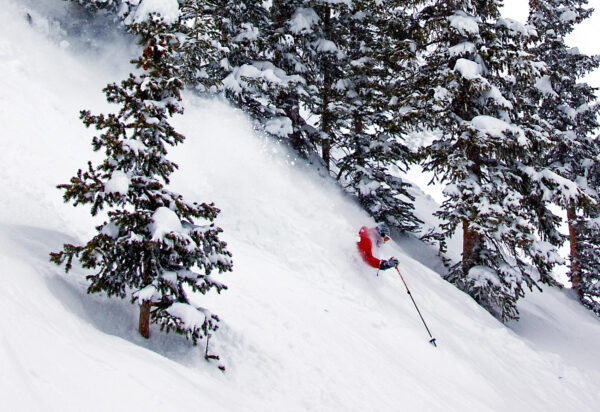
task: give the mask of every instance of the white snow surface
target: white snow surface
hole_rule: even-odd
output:
[[[234,69],[223,81],[224,86],[228,89],[236,93],[239,93],[246,88],[247,82],[244,78],[251,78],[260,80],[264,80],[270,83],[277,84],[282,84],[301,80],[299,76],[289,76],[282,70],[276,67],[271,63],[258,61],[251,64],[245,64]]]
[[[265,126],[265,131],[274,135],[283,137],[288,136],[293,132],[293,125],[291,121],[288,117],[279,117],[268,120]]]
[[[204,313],[191,306],[187,304],[181,303],[176,302],[167,309],[170,314],[179,318],[182,320],[184,327],[191,329],[200,329],[205,321],[205,317]]]
[[[298,34],[308,32],[312,32],[312,28],[319,20],[317,13],[311,8],[298,8],[293,15],[288,23],[291,31]]]
[[[533,28],[528,27],[521,23],[513,19],[507,18],[500,18],[498,21],[498,25],[503,26],[514,32],[518,33],[523,36],[527,36]]]
[[[546,96],[558,96],[558,95],[554,90],[552,86],[552,84],[550,76],[542,76],[537,80],[535,85],[538,90]]]
[[[482,68],[480,64],[474,61],[465,58],[461,58],[456,61],[455,65],[454,70],[459,72],[465,79],[472,80],[477,78],[481,78]]]
[[[106,193],[119,193],[124,195],[128,192],[130,184],[131,183],[129,178],[124,172],[117,170],[113,171],[111,179],[107,181],[104,188]]]
[[[221,327],[210,341],[209,352],[221,355],[220,362],[204,361],[204,347],[194,347],[177,335],[165,335],[154,327],[149,341],[136,333],[137,308],[127,301],[86,294],[86,271],[77,266],[68,274],[48,261],[48,252],[60,250],[62,243],[83,243],[104,217],[90,218],[88,209],[64,204],[56,185],[66,182],[88,159],[99,160],[89,144],[95,131],[86,129],[78,118],[79,109],[89,109],[94,113],[118,110],[105,102],[101,88],[128,75],[130,55],[115,43],[112,54],[78,53],[60,47],[61,39],[49,40],[48,32],[40,33],[26,23],[23,3],[10,0],[0,12],[0,118],[4,129],[0,141],[0,257],[2,276],[0,287],[0,398],[5,411],[269,411],[596,411],[600,400],[599,321],[567,292],[554,289],[528,295],[520,304],[522,319],[505,327],[469,298],[441,278],[435,251],[411,238],[400,239],[376,252],[379,257],[395,256],[416,301],[439,345],[434,348],[399,278],[393,270],[377,273],[358,258],[355,245],[359,227],[375,223],[327,179],[286,158],[286,149],[253,132],[249,119],[218,99],[205,100],[186,93],[183,103],[187,112],[172,122],[188,140],[169,155],[181,167],[173,176],[171,188],[189,201],[213,201],[222,211],[217,221],[234,257],[234,272],[213,276],[230,287],[220,295],[194,296],[194,305],[207,308],[221,318]],[[419,216],[434,226],[435,201],[420,189],[415,188]],[[224,373],[217,369],[219,362],[228,368]]]
[[[166,23],[172,23],[176,22],[179,16],[179,4],[177,0],[142,0],[138,6],[133,10],[135,10],[132,14],[132,20],[137,23],[143,22],[152,13],[158,13],[163,17]]]
[[[577,16],[577,14],[574,10],[567,8],[561,13],[560,20],[564,22],[570,22],[576,20]]]
[[[501,139],[507,138],[505,134],[507,131],[516,135],[519,142],[524,147],[528,145],[528,142],[522,129],[518,126],[494,117],[485,115],[475,116],[471,121],[471,124],[478,130],[485,134]]]
[[[474,43],[465,41],[466,42],[461,42],[456,45],[449,48],[449,55],[452,56],[456,56],[475,53],[476,49]]]
[[[451,26],[457,30],[464,35],[477,35],[479,32],[479,25],[478,21],[475,17],[467,15],[463,11],[458,11],[448,18]]]
[[[182,231],[182,224],[175,212],[166,207],[160,207],[153,213],[153,222],[150,228],[152,235],[152,240],[161,240],[165,235],[173,232],[178,233]]]

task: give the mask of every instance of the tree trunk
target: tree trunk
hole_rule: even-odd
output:
[[[463,271],[466,275],[470,269],[478,264],[480,260],[477,256],[481,251],[483,240],[482,235],[470,229],[470,222],[467,218],[463,218]],[[480,151],[478,147],[471,145],[465,149],[466,158],[471,162],[469,168],[479,183],[481,181],[481,162]]]
[[[139,325],[139,332],[144,338],[148,339],[150,336],[150,319],[151,301],[143,301],[140,306]]]
[[[365,160],[364,155],[362,151],[362,140],[361,138],[363,133],[364,125],[363,121],[363,117],[359,111],[355,110],[353,113],[353,126],[355,147],[356,159],[356,163],[360,166],[365,166]]]
[[[331,141],[330,137],[324,137],[322,141],[322,158],[324,162],[326,170],[330,170],[331,145]]]
[[[325,59],[325,67],[323,67],[323,87],[321,91],[321,99],[322,103],[321,112],[321,127],[322,149],[322,158],[325,164],[326,169],[330,170],[331,147],[332,143],[331,139],[333,114],[332,115],[330,107],[332,88],[332,77],[331,72],[333,68],[330,66],[331,62],[327,59]],[[322,17],[326,38],[331,40],[331,10],[329,6],[324,6]]]
[[[482,236],[478,233],[469,229],[469,223],[467,219],[463,219],[463,250],[462,265],[464,274],[466,275],[472,267],[476,266],[477,261],[478,261],[477,257],[478,251],[481,247],[482,240]]]
[[[321,132],[322,157],[326,169],[330,171],[331,149],[331,138],[332,128],[331,115],[329,107],[331,88],[331,80],[329,74],[325,72],[322,94]]]
[[[358,110],[353,111],[354,152],[353,167],[354,169],[356,164],[361,168],[365,166],[366,163],[365,154],[362,147],[363,119]],[[357,189],[358,198],[360,205],[367,209],[369,205],[369,199],[370,195],[365,195],[362,191]],[[355,182],[358,184],[362,178],[364,172],[356,170],[353,172],[357,174]]]
[[[299,103],[299,97],[297,93],[293,92],[280,92],[277,104],[279,108],[282,108],[287,117],[291,120],[293,131],[288,137],[291,145],[296,151],[302,154],[306,154],[309,152],[309,148],[302,135],[299,129],[302,124],[302,118],[300,114]]]
[[[581,274],[579,273],[578,260],[578,251],[577,236],[575,228],[575,223],[577,216],[575,207],[569,206],[567,209],[567,216],[569,232],[570,252],[570,278],[572,285],[575,290],[578,290],[579,286],[581,282]]]

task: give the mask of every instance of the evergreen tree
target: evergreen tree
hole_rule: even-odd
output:
[[[94,151],[103,150],[106,156],[100,165],[94,166],[89,161],[87,171],[79,170],[69,183],[58,186],[65,191],[64,199],[78,205],[90,205],[94,217],[103,209],[107,209],[108,220],[97,227],[97,234],[83,246],[66,244],[63,251],[51,254],[51,260],[58,264],[66,262],[66,271],[71,270],[73,258],[78,259],[84,268],[96,271],[87,277],[90,282],[88,293],[103,292],[110,296],[129,297],[140,305],[140,334],[149,337],[149,322],[158,323],[162,329],[183,334],[194,342],[217,329],[218,317],[205,309],[192,306],[188,297],[189,292],[205,293],[214,288],[219,292],[226,287],[209,276],[213,270],[228,271],[232,268],[230,254],[218,236],[222,230],[211,223],[220,211],[212,204],[187,203],[179,194],[166,190],[170,175],[178,166],[166,158],[167,148],[183,142],[184,136],[175,131],[168,121],[170,117],[183,111],[179,102],[183,85],[174,56],[179,45],[172,28],[157,15],[153,14],[144,22],[130,26],[145,47],[141,57],[131,63],[144,70],[138,75],[132,74],[119,85],[110,83],[104,90],[109,102],[120,105],[119,113],[94,115],[87,111],[80,112],[85,126],[92,126],[103,132],[92,141]]]
[[[76,3],[93,12],[102,11],[114,16],[121,21],[125,20],[134,10],[139,3],[139,0],[68,0],[72,2]]]
[[[318,131],[312,141],[315,151],[320,152],[321,161],[326,170],[330,169],[332,158],[332,150],[337,142],[343,120],[341,115],[339,103],[342,95],[343,67],[347,62],[348,57],[347,52],[348,29],[347,25],[351,19],[351,10],[347,3],[341,2],[332,2],[323,0],[302,1],[302,6],[297,9],[289,21],[289,31],[293,37],[296,51],[303,68],[303,75],[305,82],[304,92],[300,97],[302,104],[315,120],[314,124]]]
[[[220,61],[223,57],[223,52],[220,42],[220,33],[215,19],[214,6],[209,0],[181,0],[179,5],[180,11],[178,24],[174,28],[179,34],[179,46],[176,52],[181,75],[186,85],[201,91],[216,90],[220,83],[218,78],[213,73],[214,67],[218,67]]]
[[[391,226],[401,231],[413,231],[422,222],[413,215],[413,197],[409,191],[410,185],[397,176],[406,167],[410,153],[403,141],[407,131],[402,110],[407,94],[412,88],[411,80],[418,66],[414,35],[418,35],[411,12],[415,2],[393,1],[383,3],[370,0],[356,1],[342,25],[345,29],[344,52],[347,57],[342,68],[342,75],[335,85],[339,95],[335,114],[337,119],[336,164],[338,177],[347,190],[356,195],[361,205],[378,221],[385,221]]]
[[[213,37],[219,44],[219,59],[206,68],[208,76],[216,81],[216,87],[210,90],[223,92],[228,100],[248,113],[256,123],[259,128],[289,144],[301,155],[306,157],[313,152],[312,146],[308,141],[306,134],[313,131],[300,114],[300,94],[305,80],[299,73],[303,71],[298,64],[295,47],[288,30],[289,19],[295,7],[291,2],[275,0],[270,6],[266,3],[253,1],[214,0],[210,8],[211,19],[214,21],[218,36]]]
[[[600,202],[596,201],[597,202],[588,204],[584,209],[584,213],[576,218],[572,225],[572,229],[577,235],[577,268],[578,282],[575,288],[581,301],[584,306],[593,311],[596,315],[600,316],[600,267],[597,265],[600,260]],[[600,193],[600,163],[596,163],[589,169],[588,182],[590,186],[596,193]],[[600,138],[595,138],[594,143],[598,151],[600,149]]]
[[[234,104],[247,112],[264,128],[270,120],[277,116],[277,110],[273,102],[276,91],[287,79],[285,73],[273,66],[269,54],[270,46],[266,41],[269,34],[270,24],[267,8],[261,2],[249,1],[216,0],[214,13],[222,47],[222,57],[218,65],[213,68],[211,75],[221,81],[224,89],[225,96]]]
[[[302,105],[309,86],[307,78],[311,75],[310,60],[302,45],[303,38],[312,31],[318,18],[306,0],[273,0],[269,12],[271,27],[266,41],[272,48],[272,61],[274,66],[282,70],[290,77],[292,81],[287,82],[288,87],[277,90],[274,99],[280,118],[280,136],[285,137],[295,151],[301,156],[314,162],[318,162],[318,146],[320,139],[318,131],[314,126],[307,121],[307,115]]]
[[[425,29],[430,33],[430,46],[411,106],[415,115],[413,120],[439,132],[439,138],[423,150],[424,167],[447,185],[445,191],[447,198],[437,216],[443,220],[443,235],[448,239],[462,224],[463,234],[463,248],[462,261],[452,269],[447,279],[469,294],[492,314],[502,321],[518,318],[516,302],[523,295],[525,286],[531,288],[539,281],[554,284],[550,271],[560,260],[555,248],[548,240],[538,238],[538,217],[541,212],[531,207],[532,194],[543,193],[542,183],[545,177],[555,183],[558,177],[539,167],[538,160],[551,145],[529,91],[541,75],[541,66],[526,50],[532,39],[532,32],[514,21],[500,18],[499,1],[470,0],[435,1],[420,14]],[[547,204],[537,202],[535,207],[547,209]],[[543,215],[552,215],[545,209]]]
[[[592,139],[592,133],[599,127],[598,114],[600,107],[596,102],[595,89],[579,79],[600,66],[600,57],[583,55],[577,48],[568,47],[565,42],[565,37],[573,31],[575,26],[590,16],[593,10],[586,7],[588,0],[531,0],[530,5],[529,23],[535,27],[538,35],[538,41],[533,51],[538,58],[545,63],[548,70],[547,74],[538,80],[536,92],[540,101],[539,113],[549,123],[553,145],[544,160],[549,169],[568,180],[577,182],[586,196],[577,196],[577,193],[567,193],[551,199],[566,209],[570,235],[571,264],[570,277],[574,288],[578,289],[581,283],[580,262],[579,237],[587,235],[576,230],[576,226],[582,227],[577,211],[586,205],[596,192],[588,190],[588,180],[590,167],[600,162],[600,154]],[[584,264],[589,267],[589,261]]]

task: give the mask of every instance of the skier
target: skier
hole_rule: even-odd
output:
[[[362,227],[359,232],[360,239],[357,243],[359,253],[366,263],[375,268],[382,270],[386,270],[397,266],[399,262],[398,260],[392,257],[387,260],[381,260],[373,256],[373,245],[379,247],[390,239],[390,229],[385,223],[381,223],[373,228]]]

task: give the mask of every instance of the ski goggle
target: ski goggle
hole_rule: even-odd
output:
[[[383,241],[386,242],[390,240],[390,237],[386,235],[383,237]]]

